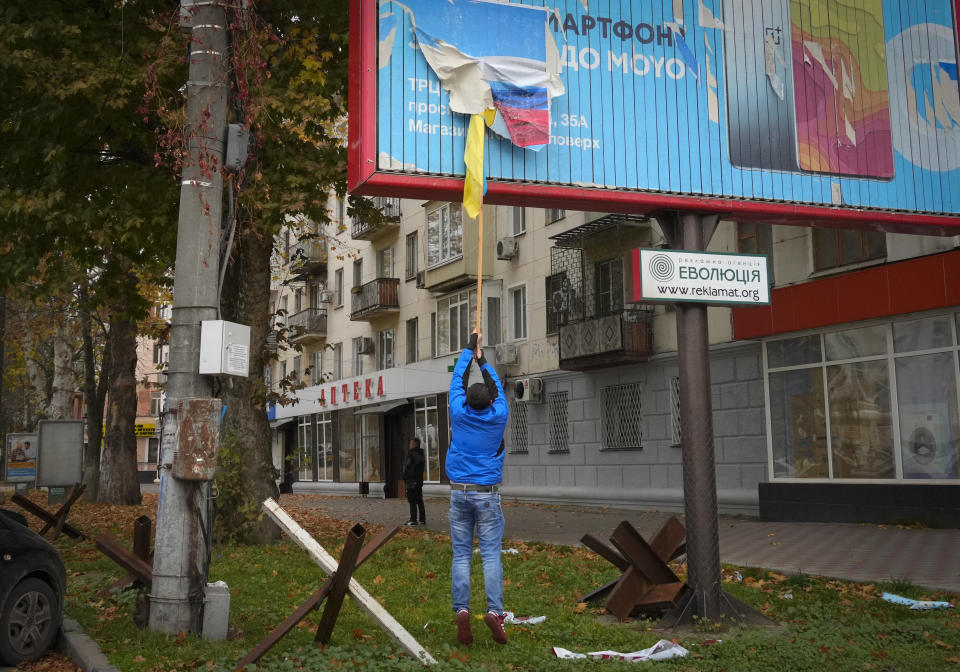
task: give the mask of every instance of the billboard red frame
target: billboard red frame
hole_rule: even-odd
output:
[[[487,204],[609,212],[646,215],[662,211],[713,213],[735,221],[752,221],[776,224],[872,229],[890,232],[932,235],[957,235],[960,231],[960,217],[887,211],[824,207],[811,205],[654,192],[632,191],[549,185],[540,183],[502,182],[490,179],[485,199]],[[377,169],[377,94],[378,0],[350,0],[348,188],[351,193],[369,196],[385,196],[455,202],[463,200],[463,179],[433,175],[407,174]],[[960,0],[954,0],[954,25],[960,25]]]

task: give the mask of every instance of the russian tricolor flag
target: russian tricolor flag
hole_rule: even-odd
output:
[[[547,24],[549,15],[546,9],[484,0],[408,0],[402,3],[411,13],[418,44],[426,60],[450,95],[450,108],[455,112],[465,114],[482,114],[484,110],[494,108],[499,112],[511,141],[518,146],[536,148],[548,144],[550,135],[550,101],[553,96],[562,94],[563,87],[559,79],[559,57]]]

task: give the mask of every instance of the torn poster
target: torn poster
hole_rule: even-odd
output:
[[[491,129],[506,134],[518,147],[538,148],[550,143],[550,101],[565,92],[560,77],[559,53],[548,26],[549,13],[547,9],[479,0],[408,0],[402,3],[411,14],[411,21],[420,51],[450,96],[450,110],[462,114],[481,114],[488,108],[497,109],[499,123],[492,124]]]
[[[690,652],[683,647],[670,641],[661,639],[654,645],[646,649],[630,653],[623,653],[612,651],[598,651],[585,654],[577,653],[558,647],[552,647],[554,655],[562,659],[583,659],[590,657],[597,659],[617,659],[630,662],[656,661],[687,656]]]

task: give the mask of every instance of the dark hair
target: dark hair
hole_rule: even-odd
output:
[[[411,437],[411,441],[415,443],[415,448],[419,449],[421,446],[421,441],[419,438],[415,437]]]
[[[470,407],[476,410],[483,410],[489,407],[491,402],[491,397],[487,386],[483,383],[473,383],[467,390],[467,402]]]

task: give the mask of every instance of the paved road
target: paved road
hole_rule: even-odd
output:
[[[866,582],[900,579],[935,590],[943,590],[960,596],[960,530],[902,529],[895,526],[815,523],[770,523],[739,517],[720,517],[720,555],[723,562],[742,566],[759,567],[785,572],[800,572]],[[670,514],[653,511],[516,503],[505,503],[506,536],[526,541],[541,541],[555,544],[577,545],[585,532],[606,540],[620,521],[629,520],[644,536],[653,533]],[[295,494],[282,496],[281,503],[294,500],[301,504],[315,506],[338,519],[379,524],[396,523],[408,519],[408,507],[405,500]],[[440,532],[448,529],[446,500],[428,497],[426,504],[429,528]]]

